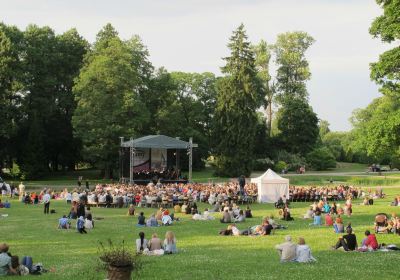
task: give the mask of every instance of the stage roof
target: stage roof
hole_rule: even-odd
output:
[[[175,138],[162,135],[149,135],[143,137],[132,140],[127,141],[122,143],[120,147],[148,148],[154,148],[175,149],[187,149],[189,145],[189,142],[186,142]],[[194,147],[198,147],[197,143],[192,145]]]

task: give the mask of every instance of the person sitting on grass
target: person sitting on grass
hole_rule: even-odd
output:
[[[347,234],[340,237],[339,238],[335,246],[333,246],[333,249],[338,249],[342,247],[346,251],[352,251],[356,250],[358,246],[355,234],[352,233],[352,228],[347,228],[346,233],[347,231]]]
[[[17,256],[12,256],[11,259],[11,264],[12,268],[16,271],[16,275],[23,276],[29,275],[29,269],[25,266],[19,263],[19,257]]]
[[[253,217],[252,214],[251,210],[249,206],[248,205],[245,211],[245,218],[252,218]]]
[[[145,234],[144,232],[140,232],[139,235],[139,239],[136,239],[136,251],[138,254],[142,253],[146,250],[148,250],[148,241],[149,240],[145,239]]]
[[[150,218],[146,221],[146,226],[149,227],[157,227],[158,225],[157,219],[155,218],[155,214],[152,214]]]
[[[82,234],[84,233],[87,234],[87,233],[85,229],[85,221],[82,215],[81,217],[80,215],[79,219],[77,219],[76,227],[78,232]]]
[[[376,238],[375,234],[371,234],[369,230],[366,230],[365,233],[366,239],[365,237],[362,241],[362,247],[358,250],[363,251],[364,251],[371,250],[369,251],[377,250],[379,246]]]
[[[344,233],[344,226],[342,218],[341,218],[339,214],[335,220],[335,223],[333,225],[335,233]]]
[[[331,213],[327,213],[325,216],[325,226],[333,226],[333,220],[331,215],[329,214]]]
[[[165,254],[172,254],[177,253],[176,239],[174,233],[171,231],[167,231],[165,235],[164,246],[164,250]]]
[[[305,240],[302,236],[301,238],[300,236],[298,244],[296,248],[296,256],[294,260],[294,261],[302,263],[303,263],[313,262],[317,260],[312,256],[310,248],[307,244],[306,246]]]
[[[161,219],[162,225],[167,226],[172,225],[172,221],[173,221],[170,215],[169,214],[165,214],[165,211],[164,214],[163,214]]]
[[[285,238],[285,242],[281,244],[276,245],[275,248],[278,252],[280,257],[280,261],[282,262],[286,262],[293,261],[296,257],[296,249],[297,245],[290,241],[292,240],[292,239],[290,235],[287,235]]]
[[[146,226],[144,212],[140,212],[140,215],[138,217],[138,222],[137,226],[142,227]]]
[[[310,207],[307,211],[305,215],[302,217],[305,219],[312,219],[314,214],[313,207],[314,206],[310,206]]]
[[[289,221],[293,220],[292,216],[291,218],[290,210],[288,204],[285,204],[285,206],[282,211],[282,220]]]
[[[163,248],[161,240],[160,240],[155,232],[154,234],[153,232],[152,237],[148,243],[149,253],[152,255],[162,255],[164,254],[164,250],[161,248]]]
[[[243,211],[244,210],[239,210],[239,212],[238,216],[237,216],[234,218],[234,222],[243,222],[245,221],[245,217]]]
[[[127,214],[129,216],[134,216],[135,214],[135,208],[133,204],[130,204],[130,208],[129,206]]]
[[[71,225],[70,221],[69,220],[66,215],[63,215],[63,217],[59,219],[58,228],[59,229],[69,229]]]
[[[322,225],[321,217],[321,213],[317,208],[317,210],[314,214],[314,220],[312,224],[309,224],[313,226],[318,226]]]
[[[15,275],[17,274],[17,271],[12,267],[11,258],[9,254],[8,253],[9,247],[6,243],[2,243],[1,245],[0,243],[0,276]]]
[[[222,223],[231,223],[231,216],[228,211],[228,209],[227,209],[223,212],[223,216],[221,220],[219,221]]]

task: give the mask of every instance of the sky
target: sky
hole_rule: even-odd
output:
[[[378,88],[369,78],[369,64],[378,60],[379,54],[391,47],[370,36],[368,30],[374,18],[383,13],[374,0],[141,0],[63,0],[0,0],[0,20],[6,24],[18,26],[22,31],[29,24],[48,25],[59,34],[75,26],[81,35],[90,42],[94,42],[97,32],[107,23],[111,23],[125,40],[136,34],[140,36],[150,52],[150,59],[155,67],[164,67],[170,71],[201,72],[212,72],[220,76],[220,68],[224,63],[222,58],[228,55],[227,43],[232,32],[243,22],[251,42],[256,43],[263,39],[270,43],[274,43],[278,34],[290,31],[304,31],[310,34],[316,41],[306,53],[312,75],[311,80],[307,83],[310,96],[309,100],[319,118],[329,122],[331,131],[344,131],[352,129],[349,119],[354,109],[366,107],[373,99],[380,96]]]

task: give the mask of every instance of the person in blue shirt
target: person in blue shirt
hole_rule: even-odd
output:
[[[58,228],[61,229],[68,229],[70,228],[70,224],[69,219],[65,216],[67,215],[63,215],[63,217],[59,219],[59,221]]]

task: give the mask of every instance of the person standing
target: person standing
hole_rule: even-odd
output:
[[[242,195],[243,197],[244,193],[244,189],[246,181],[245,180],[245,176],[243,175],[241,175],[238,180],[239,184],[239,189],[240,195]]]
[[[50,199],[51,199],[49,192],[48,190],[43,196],[43,200],[42,198],[44,205],[44,214],[49,214]]]
[[[25,193],[25,185],[24,187],[23,182],[20,182],[19,187],[19,200],[22,201],[23,201]]]

